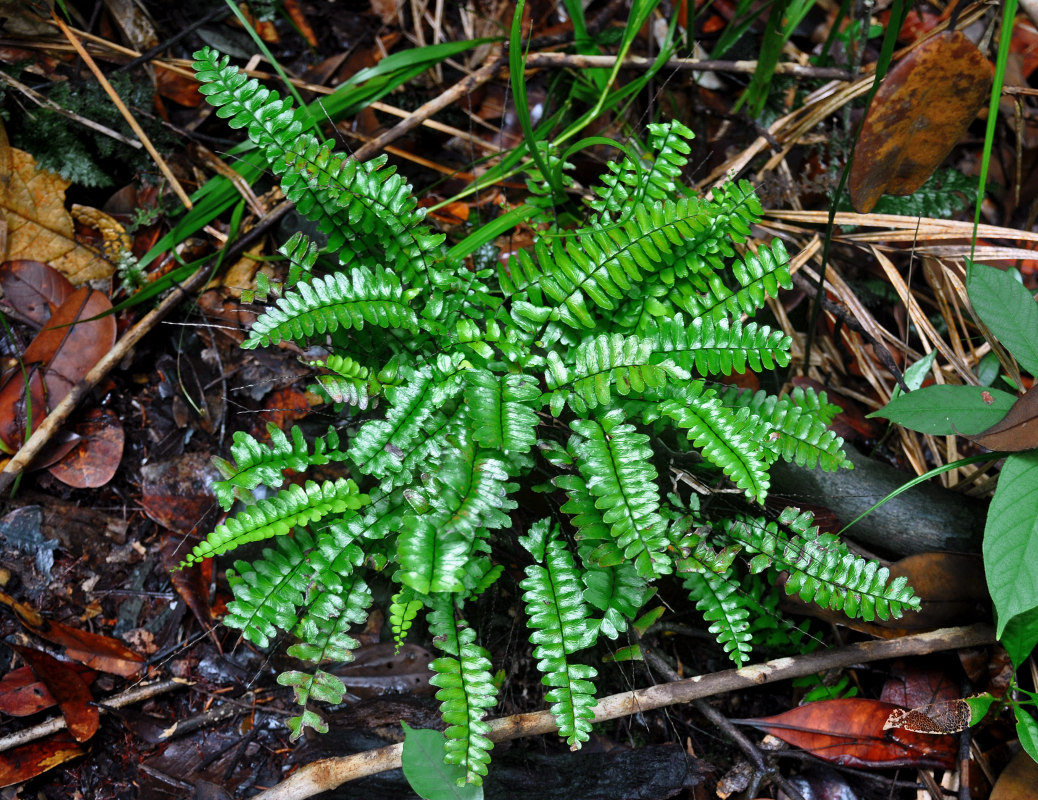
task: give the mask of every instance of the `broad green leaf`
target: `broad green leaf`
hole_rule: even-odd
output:
[[[994,336],[1006,347],[1024,369],[1038,377],[1038,307],[1031,292],[1016,280],[1009,272],[979,264],[972,264],[967,275],[967,291],[975,311]]]
[[[1025,752],[1038,763],[1038,723],[1033,716],[1020,706],[1015,706],[1015,712],[1017,719],[1016,729],[1020,743]]]
[[[970,435],[982,432],[1002,419],[1017,399],[1012,395],[998,390],[979,387],[946,385],[926,387],[897,397],[880,410],[867,415],[871,417],[882,417],[912,430],[934,435]]]
[[[445,763],[445,737],[441,732],[429,729],[415,729],[401,721],[406,735],[401,758],[403,771],[412,789],[425,800],[483,800],[483,787],[470,784],[458,785],[458,780],[465,781],[465,770],[463,766]]]
[[[1020,666],[1038,641],[1038,450],[1009,456],[1002,470],[989,510],[984,536],[983,555],[989,591],[995,606],[998,638],[1008,650],[1013,663]]]

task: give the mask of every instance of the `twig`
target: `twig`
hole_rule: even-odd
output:
[[[203,285],[210,276],[210,270],[204,265],[183,283],[179,285],[151,311],[142,318],[104,355],[47,416],[11,459],[0,473],[0,495],[10,488],[16,477],[28,468],[41,450],[66,421],[74,409],[99,382],[107,375],[152,328],[188,294]]]
[[[572,67],[580,69],[611,68],[615,65],[617,57],[613,55],[585,55],[548,52],[544,53],[531,53],[525,60],[526,67]],[[664,68],[677,71],[701,71],[743,73],[755,73],[758,61],[743,61],[688,59],[675,58],[665,61]],[[853,73],[843,69],[797,64],[785,62],[775,65],[775,74],[829,80],[851,81],[858,77]],[[655,63],[653,59],[637,56],[627,56],[622,67],[634,69],[649,69]]]
[[[104,701],[99,707],[103,713],[109,708],[122,708],[157,696],[179,688],[190,686],[190,682],[180,679],[170,679],[150,684],[136,686],[126,690]],[[0,752],[46,737],[68,726],[63,716],[49,719],[30,728],[0,738]]]
[[[831,669],[891,658],[927,654],[944,650],[992,644],[995,640],[994,631],[988,624],[950,628],[891,640],[871,641],[795,657],[782,658],[736,670],[728,670],[602,698],[594,709],[594,721],[599,722],[727,692],[755,687]],[[324,759],[310,763],[279,784],[255,796],[252,800],[302,800],[360,778],[400,767],[403,744],[394,745],[343,757]],[[492,720],[489,738],[496,742],[557,731],[557,727],[550,711],[541,711]]]
[[[354,154],[354,158],[360,161],[365,160],[382,151],[386,145],[394,141],[410,131],[437,112],[445,108],[493,78],[507,63],[507,57],[500,56],[491,60],[478,70],[462,79],[432,100],[424,104],[395,126],[358,149]]]
[[[56,13],[52,10],[53,20],[89,68],[120,113],[142,143],[185,207],[190,210],[193,206],[191,200],[163,158],[158,152],[136,120],[83,45]]]

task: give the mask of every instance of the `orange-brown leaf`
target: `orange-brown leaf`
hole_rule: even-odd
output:
[[[84,753],[78,743],[66,732],[62,732],[48,739],[28,744],[0,753],[0,786],[4,787],[26,781]]]
[[[772,717],[738,721],[765,731],[790,744],[828,761],[844,766],[861,767],[921,766],[948,767],[954,764],[957,746],[956,740],[947,736],[930,736],[900,729],[884,730],[884,725],[897,706],[879,701],[860,698],[850,698],[810,703]]]
[[[48,469],[50,473],[64,483],[75,488],[95,488],[107,484],[114,475],[122,458],[125,436],[122,424],[117,414],[110,409],[92,409],[74,428],[75,434],[79,437],[70,453]]]
[[[0,712],[15,716],[27,716],[56,705],[57,702],[44,683],[37,678],[27,665],[10,671],[0,681]],[[71,663],[67,665],[78,671],[88,685],[94,680],[95,673],[84,666]]]
[[[913,193],[924,183],[959,141],[988,98],[992,83],[992,67],[974,44],[959,31],[940,34],[914,50],[890,70],[876,94],[865,119],[857,145],[849,183],[850,194],[854,208],[863,213],[869,212],[883,194],[906,195]]]
[[[93,698],[88,686],[78,671],[44,652],[12,644],[11,646],[26,662],[36,676],[46,687],[58,704],[69,731],[76,740],[82,742],[89,740],[96,732],[99,726],[99,709],[93,702]]]

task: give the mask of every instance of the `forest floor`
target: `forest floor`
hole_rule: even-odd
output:
[[[222,1],[188,0],[178,3],[66,0],[51,12],[41,3],[0,2],[0,189],[5,213],[0,441],[8,452],[0,540],[0,729],[0,797],[97,798],[275,798],[286,777],[308,763],[401,742],[401,719],[416,728],[442,727],[428,668],[432,644],[418,631],[395,653],[383,610],[370,612],[354,661],[338,668],[350,702],[327,711],[330,733],[289,740],[292,692],[275,680],[288,663],[283,641],[261,650],[219,623],[231,598],[225,574],[232,557],[173,572],[190,547],[222,520],[210,488],[238,430],[263,438],[269,425],[325,430],[333,415],[309,389],[312,373],[292,348],[241,349],[259,305],[248,301],[259,271],[277,275],[276,248],[303,224],[268,175],[250,182],[235,173],[237,136],[206,104],[190,71],[191,53],[208,44],[282,92],[271,60],[256,55],[258,36],[306,103],[321,98],[389,56],[485,37],[405,79],[371,73],[363,107],[331,110],[325,132],[350,153],[368,144],[405,174],[449,241],[527,197],[520,177],[487,184],[480,176],[523,138],[502,53],[516,3],[484,0],[462,4],[415,0],[288,0],[251,3],[250,32]],[[834,533],[902,482],[980,451],[964,437],[920,435],[867,415],[887,404],[906,369],[936,351],[927,382],[993,385],[1002,365],[975,331],[964,290],[966,256],[1015,270],[1027,288],[1037,290],[1038,138],[1032,73],[1038,65],[1038,32],[1022,14],[1015,27],[977,242],[970,240],[987,111],[955,106],[971,64],[944,59],[929,103],[964,119],[935,176],[913,195],[863,202],[861,184],[878,181],[894,191],[907,175],[884,173],[880,155],[859,148],[858,197],[830,209],[863,112],[892,4],[878,3],[869,25],[842,17],[838,2],[809,2],[781,52],[782,65],[764,86],[752,83],[769,15],[751,3],[659,3],[629,52],[644,62],[618,71],[618,87],[644,73],[677,15],[675,60],[667,63],[625,104],[604,108],[585,134],[628,142],[651,121],[677,118],[696,133],[685,179],[705,192],[727,175],[751,180],[766,210],[752,241],[782,238],[793,260],[795,287],[768,301],[769,322],[794,337],[789,368],[732,378],[747,388],[814,387],[843,409],[832,426],[855,452],[855,472],[823,479],[793,468],[774,477],[772,512],[794,502]],[[784,600],[782,612],[809,621],[807,650],[840,654],[852,643],[908,641],[923,631],[958,626],[932,655],[874,660],[862,649],[822,670],[761,687],[721,688],[716,695],[599,723],[579,755],[553,736],[535,736],[497,745],[486,795],[576,798],[840,797],[1023,798],[1033,784],[1011,717],[998,716],[964,734],[954,725],[891,763],[885,741],[871,742],[881,767],[854,763],[854,743],[819,744],[840,722],[831,716],[787,722],[808,731],[800,749],[778,750],[727,722],[790,713],[806,696],[856,698],[916,709],[983,691],[1004,692],[1013,670],[987,627],[993,617],[979,553],[985,513],[999,465],[947,470],[928,491],[891,502],[849,534],[856,548],[907,576],[924,600],[923,614],[892,626],[840,625],[835,617]],[[630,2],[529,0],[523,20],[531,123],[581,114],[627,23]],[[602,696],[729,670],[731,663],[676,583],[660,592],[667,613],[642,640],[644,659],[602,665]],[[524,630],[516,579],[496,594],[480,626],[494,665],[508,673],[495,718],[541,710],[544,693]],[[37,384],[27,410],[21,363],[46,362],[75,400],[58,418]],[[896,58],[938,31],[953,9],[923,4],[902,29]],[[952,23],[986,48],[997,17],[990,3],[962,4]],[[398,769],[323,796],[413,797]],[[598,144],[573,156],[583,186],[617,152]],[[522,225],[493,243],[506,255],[532,242]],[[24,449],[27,415],[50,435],[31,456]],[[219,208],[203,193],[219,178],[233,178],[230,200]],[[575,48],[570,10],[583,5],[590,42]],[[87,335],[45,336],[39,330],[59,317]],[[451,100],[430,116],[423,105],[447,96]],[[880,143],[907,134],[879,127]],[[126,104],[121,114],[101,80]],[[453,88],[476,73],[464,94]]]

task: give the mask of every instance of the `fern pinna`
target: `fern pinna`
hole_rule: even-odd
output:
[[[187,564],[260,540],[274,539],[254,562],[237,561],[227,574],[235,596],[225,621],[258,646],[267,646],[279,630],[297,637],[291,653],[314,667],[282,675],[305,708],[291,723],[294,733],[323,724],[309,700],[341,701],[341,683],[322,665],[351,659],[350,627],[362,619],[371,600],[370,581],[390,581],[395,587],[388,619],[399,643],[423,611],[442,656],[431,662],[447,728],[447,759],[464,767],[467,780],[479,784],[491,756],[485,716],[497,701],[489,655],[465,620],[466,608],[502,574],[494,549],[504,536],[521,542],[531,557],[521,584],[535,657],[561,734],[575,748],[588,738],[595,702],[593,647],[599,636],[618,638],[652,596],[656,580],[676,573],[722,645],[738,665],[749,659],[754,615],[765,611],[759,572],[789,571],[785,589],[857,617],[896,616],[919,604],[910,589],[811,526],[810,516],[792,510],[773,522],[760,517],[770,465],[780,458],[832,470],[846,465],[839,440],[826,427],[836,409],[810,389],[778,397],[726,387],[714,377],[788,364],[790,337],[746,319],[791,280],[782,242],[750,248],[747,239],[762,210],[748,183],[729,184],[701,198],[680,183],[692,133],[678,122],[649,126],[648,146],[610,165],[586,207],[587,225],[572,232],[555,224],[556,191],[532,172],[530,210],[538,234],[533,248],[494,268],[467,264],[444,246],[444,236],[429,229],[411,189],[382,157],[360,164],[308,133],[289,104],[206,49],[196,53],[195,69],[211,104],[262,151],[285,193],[327,238],[319,243],[297,233],[281,248],[290,265],[285,289],[257,320],[244,346],[250,349],[290,341],[307,348],[317,391],[343,415],[343,423],[309,445],[300,431],[271,430],[269,445],[239,432],[215,492],[224,508],[246,504],[191,552]],[[707,482],[729,481],[746,497],[729,518],[710,517],[673,493],[664,495],[658,465],[677,462]],[[351,476],[282,488],[285,468],[299,472],[335,461]],[[547,517],[536,522],[514,499],[521,488],[543,493]],[[568,181],[558,155],[543,144],[543,162]],[[278,491],[270,497],[255,493],[262,485]]]

